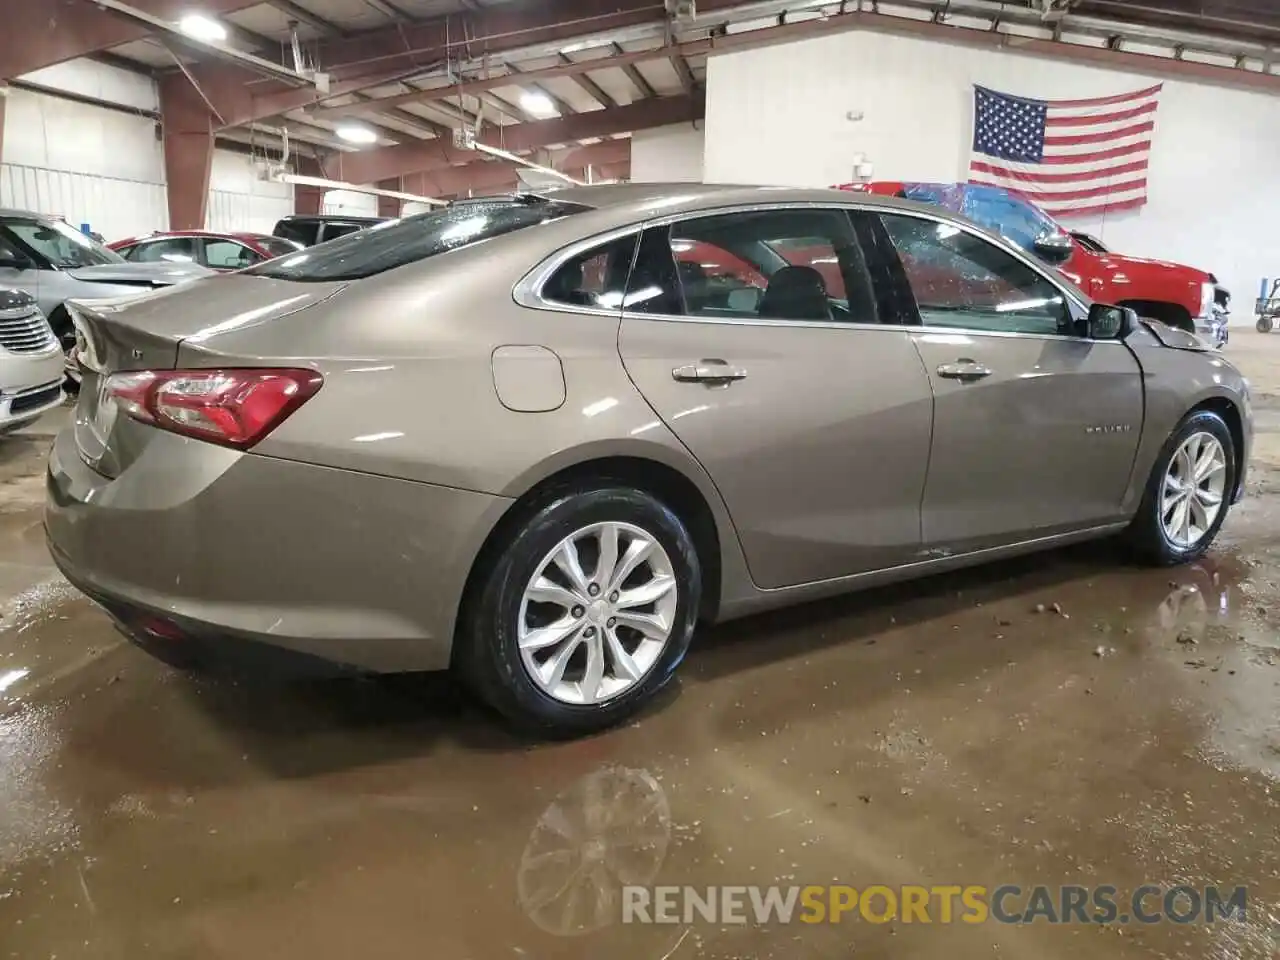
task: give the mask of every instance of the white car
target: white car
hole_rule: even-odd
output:
[[[6,433],[27,425],[49,410],[58,407],[63,399],[64,354],[59,342],[33,297],[23,291],[0,288],[0,433]]]

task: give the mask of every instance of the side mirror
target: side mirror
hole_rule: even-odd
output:
[[[1135,329],[1139,317],[1133,309],[1096,303],[1090,309],[1087,322],[1089,338],[1100,340],[1111,340],[1122,339]]]
[[[0,269],[12,269],[22,271],[29,269],[33,266],[30,261],[24,258],[18,257],[0,257]]]
[[[1068,261],[1074,252],[1074,241],[1068,233],[1047,231],[1037,237],[1034,243],[1035,251],[1040,258],[1051,265],[1058,265]]]

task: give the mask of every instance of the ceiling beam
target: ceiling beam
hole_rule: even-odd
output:
[[[526,85],[537,81],[562,77],[577,77],[593,69],[631,65],[639,62],[706,54],[712,49],[713,40],[701,40],[639,51],[623,52],[612,57],[593,61],[571,61],[543,68],[461,81],[444,86],[430,87],[368,102],[389,105],[443,99],[461,94],[473,94],[506,86]],[[352,104],[333,107],[321,107],[316,110],[316,116],[343,116],[361,112],[369,106]],[[656,97],[654,89],[637,73],[644,85],[643,91],[647,97]]]
[[[550,100],[561,115],[573,114],[578,112],[574,107],[541,84],[535,82],[525,83],[524,78],[524,72],[511,63],[504,63],[503,65],[514,79],[510,85],[529,88]]]
[[[109,48],[147,38],[150,33],[143,24],[121,17],[86,0],[23,0],[5,5],[4,30],[0,32],[0,79],[11,79],[62,62],[100,52]],[[190,10],[186,0],[134,0],[134,6],[153,16],[175,21]],[[257,5],[262,0],[205,0],[201,7],[210,15],[223,15]]]
[[[270,5],[293,20],[306,24],[326,36],[336,37],[345,36],[346,32],[336,24],[314,13],[292,0],[265,0]]]
[[[603,106],[608,107],[615,107],[619,105],[615,100],[585,73],[571,75],[574,82],[586,93]],[[560,61],[565,64],[570,64],[574,62],[566,54],[560,53]]]
[[[413,22],[415,19],[386,0],[364,0],[365,4],[384,16],[396,22]]]
[[[564,143],[701,119],[705,111],[702,99],[675,97],[645,100],[621,107],[482,130],[479,139],[483,143],[512,152],[528,151],[553,144]],[[474,162],[476,151],[453,147],[452,143],[441,139],[345,154],[334,158],[325,175],[349,182],[367,183],[393,176],[442,168],[453,164]]]
[[[692,96],[697,88],[697,82],[685,57],[681,55],[675,55],[668,58],[676,73],[685,96]]]
[[[617,43],[612,43],[611,47],[613,55],[610,59],[610,66],[620,65],[628,78],[643,98],[655,98],[657,94],[655,90],[639,71],[633,62],[619,63],[618,58],[625,55],[626,51]]]
[[[329,92],[262,81],[229,64],[196,63],[189,72],[206,93],[222,127],[265,119],[356,91],[442,68],[451,59],[478,48],[493,56],[539,44],[560,44],[583,34],[653,26],[661,22],[664,11],[649,0],[565,0],[552,4],[504,4],[472,13],[369,31],[343,38],[324,39],[310,47],[316,66],[330,77]],[[375,107],[382,109],[419,99],[414,93]]]

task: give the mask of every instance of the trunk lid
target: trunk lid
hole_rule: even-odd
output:
[[[168,288],[149,296],[67,301],[76,329],[77,351],[82,377],[74,418],[75,437],[81,456],[90,466],[107,477],[115,477],[140,454],[155,431],[118,414],[113,400],[105,394],[105,384],[111,373],[155,369],[174,369],[183,341],[199,342],[227,331],[265,323],[293,314],[330,298],[347,284],[341,282],[306,284],[242,275],[226,275],[200,283]]]

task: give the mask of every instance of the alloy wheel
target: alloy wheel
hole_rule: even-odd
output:
[[[1182,549],[1194,548],[1211,530],[1223,507],[1227,474],[1226,453],[1220,440],[1209,432],[1201,431],[1188,436],[1181,444],[1168,465],[1162,485],[1160,519],[1163,532],[1171,544]]]
[[[607,521],[583,527],[562,540],[541,560],[523,593],[519,610],[518,641],[521,658],[528,675],[543,693],[562,703],[590,705],[610,701],[630,689],[651,671],[669,642],[674,625],[679,593],[670,558],[656,538],[636,525]]]

